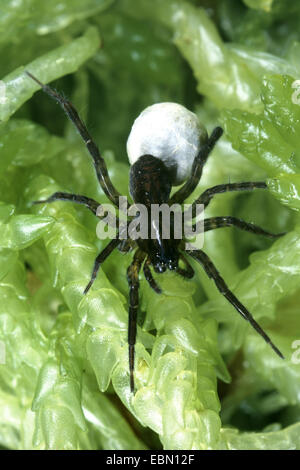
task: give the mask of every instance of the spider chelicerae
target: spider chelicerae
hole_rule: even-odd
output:
[[[124,242],[120,235],[120,230],[116,235],[99,254],[95,260],[90,281],[84,291],[84,295],[88,292],[96,278],[100,266],[116,248],[125,253],[134,249],[133,259],[127,270],[127,276],[129,287],[129,311],[128,334],[130,385],[131,392],[134,392],[134,370],[135,348],[137,328],[137,316],[139,304],[139,274],[142,268],[145,278],[150,286],[158,295],[162,292],[152,273],[151,266],[157,274],[171,269],[184,278],[189,279],[194,276],[194,271],[188,260],[183,254],[187,254],[202,265],[208,277],[212,279],[220,293],[226,298],[243,318],[249,322],[252,326],[272,348],[279,357],[285,358],[246,308],[230,290],[207,254],[200,249],[192,250],[185,247],[184,241],[176,238],[164,239],[161,235],[161,227],[159,225],[156,238],[138,239],[134,240],[129,238]],[[190,173],[183,185],[170,197],[173,184],[171,172],[162,159],[150,154],[140,155],[136,162],[131,166],[129,180],[130,193],[135,204],[142,204],[150,210],[151,204],[182,204],[193,192],[199,183],[205,163],[215,145],[223,133],[222,127],[216,127],[202,145],[193,160]],[[98,180],[103,191],[114,206],[118,207],[120,194],[115,188],[109,177],[106,164],[84,123],[71,103],[54,89],[42,83],[30,73],[26,72],[28,76],[38,84],[46,94],[59,103],[81,136],[92,158]],[[248,191],[267,188],[266,182],[243,182],[222,184],[206,189],[192,204],[193,209],[200,203],[206,208],[215,195],[235,191]],[[232,226],[256,234],[275,239],[285,234],[272,234],[253,224],[231,216],[205,218],[203,222],[205,232],[219,228]],[[47,199],[33,202],[37,204],[58,201],[67,201],[83,205],[98,216],[97,210],[101,205],[96,201],[86,196],[61,192],[56,192]],[[184,268],[179,265],[179,259],[184,264]],[[175,230],[170,230],[173,235]]]

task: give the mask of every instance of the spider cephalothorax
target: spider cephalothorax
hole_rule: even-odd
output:
[[[129,246],[135,248],[133,259],[127,270],[127,276],[129,287],[129,324],[128,329],[130,388],[134,392],[134,359],[137,325],[137,315],[139,303],[139,274],[142,268],[150,287],[160,294],[161,290],[152,273],[151,266],[157,274],[168,270],[173,270],[186,279],[193,277],[194,272],[185,255],[186,253],[202,265],[206,273],[214,282],[219,291],[265,340],[282,359],[282,354],[244,306],[229,289],[211,260],[202,250],[186,248],[184,240],[176,238],[174,219],[170,219],[170,238],[163,238],[162,222],[152,217],[150,208],[156,204],[182,204],[192,193],[200,181],[204,164],[223,131],[220,127],[216,127],[209,137],[195,115],[182,106],[174,103],[161,103],[148,107],[135,122],[128,140],[127,148],[131,164],[129,188],[135,205],[142,204],[147,210],[147,237],[128,240],[128,244],[122,240],[119,232],[96,258],[91,278],[84,292],[86,294],[93,284],[100,266],[116,247],[126,252]],[[92,158],[98,180],[105,194],[114,205],[118,206],[120,195],[113,185],[108,175],[106,164],[85,125],[70,102],[53,89],[43,84],[27,71],[28,76],[36,82],[49,95],[60,104],[82,137]],[[271,238],[277,238],[284,234],[272,234],[255,225],[234,217],[226,216],[203,219],[204,232],[223,227],[234,226],[240,229]],[[204,191],[193,203],[194,208],[197,203],[207,207],[213,197],[218,194],[233,191],[246,191],[268,188],[264,182],[243,182],[217,185]],[[81,195],[59,192],[42,201],[34,203],[46,203],[62,200],[84,205],[95,214],[100,204],[94,200]],[[172,186],[184,183],[170,198]],[[184,264],[184,268],[179,265],[179,259]]]

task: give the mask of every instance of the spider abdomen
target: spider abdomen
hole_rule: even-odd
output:
[[[143,155],[131,166],[129,180],[130,193],[135,203],[144,204],[145,206],[150,208],[151,204],[158,204],[167,203],[168,201],[172,186],[169,172],[163,161],[150,155]]]

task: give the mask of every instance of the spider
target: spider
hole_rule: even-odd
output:
[[[155,238],[121,240],[120,231],[107,245],[96,258],[94,264],[90,281],[84,291],[84,295],[88,292],[96,278],[99,269],[102,264],[116,248],[125,253],[134,248],[133,259],[127,270],[127,278],[129,286],[129,307],[128,340],[130,391],[134,393],[134,376],[135,348],[137,329],[137,316],[139,304],[139,274],[142,268],[146,280],[154,291],[158,294],[162,292],[157,281],[153,278],[151,266],[158,275],[168,270],[174,271],[184,278],[189,279],[194,276],[194,271],[188,260],[183,254],[187,254],[201,265],[209,278],[213,280],[218,290],[238,312],[258,333],[271,347],[278,356],[284,359],[283,355],[256,321],[248,310],[237,298],[227,285],[208,255],[202,250],[193,250],[184,248],[183,239],[162,239],[161,234],[161,226],[159,226]],[[140,154],[130,168],[129,183],[130,192],[134,203],[142,204],[149,208],[152,204],[173,203],[183,204],[196,188],[200,180],[204,165],[215,145],[222,135],[224,130],[220,127],[216,127],[209,136],[204,137],[190,166],[189,173],[184,183],[174,194],[170,196],[174,180],[171,170],[163,159],[150,154]],[[96,144],[93,140],[84,123],[71,103],[54,89],[42,83],[30,73],[26,72],[28,76],[38,84],[42,89],[46,93],[60,105],[79,133],[85,144],[92,158],[97,177],[102,189],[112,204],[118,207],[120,194],[115,188],[109,177],[106,164]],[[256,234],[261,235],[274,239],[285,234],[274,234],[266,231],[258,226],[230,216],[212,217],[204,219],[204,232],[224,227],[232,226]],[[202,204],[206,208],[214,197],[219,194],[234,191],[250,191],[256,189],[267,189],[266,182],[248,182],[221,184],[207,189],[193,202],[193,208],[197,204]],[[33,202],[36,204],[49,203],[56,201],[67,201],[84,205],[97,216],[98,202],[86,196],[61,192],[56,192],[47,199]],[[183,269],[179,264],[179,259],[185,265]]]

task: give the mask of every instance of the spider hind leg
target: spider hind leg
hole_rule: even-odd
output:
[[[137,250],[135,254],[132,262],[129,266],[127,270],[127,278],[129,286],[129,315],[128,332],[129,360],[130,382],[130,387],[131,393],[134,393],[134,370],[135,352],[135,348],[137,329],[137,315],[139,304],[139,274],[141,267],[146,255],[141,251]]]
[[[201,264],[209,278],[213,280],[216,286],[219,291],[231,304],[244,319],[248,321],[251,325],[257,332],[271,347],[274,351],[280,358],[284,359],[284,357],[280,350],[275,346],[269,337],[260,326],[254,319],[251,314],[247,309],[235,296],[230,290],[223,279],[219,273],[217,269],[210,259],[203,251],[199,250],[185,250],[189,255]]]

